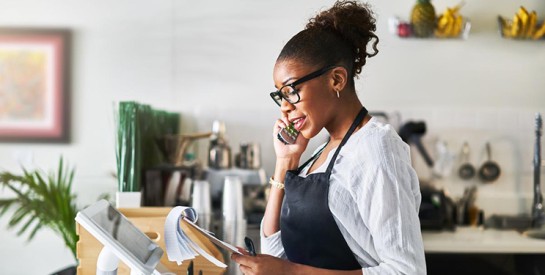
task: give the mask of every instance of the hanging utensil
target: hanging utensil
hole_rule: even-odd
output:
[[[409,121],[403,125],[400,129],[399,134],[403,141],[409,144],[414,144],[428,166],[428,167],[433,168],[435,162],[431,158],[423,144],[421,138],[426,132],[426,125],[424,121],[417,122]]]
[[[481,168],[479,170],[479,177],[482,181],[486,183],[490,183],[496,180],[497,180],[501,173],[501,170],[498,164],[491,159],[491,152],[490,143],[488,142],[486,143],[486,147],[488,158],[488,160],[482,164]]]
[[[439,140],[435,143],[437,159],[434,163],[433,170],[434,175],[440,178],[445,178],[449,176],[452,172],[455,158],[455,155],[449,151],[447,144],[444,140]]]
[[[464,142],[462,149],[462,155],[463,163],[460,167],[458,171],[458,175],[464,180],[468,180],[474,177],[476,172],[476,171],[475,167],[471,164],[469,158],[470,154],[470,150],[469,146],[467,142]]]

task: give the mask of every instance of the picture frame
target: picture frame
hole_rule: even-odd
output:
[[[0,142],[12,142],[69,143],[70,139],[70,65],[71,43],[71,31],[67,29],[0,28]]]

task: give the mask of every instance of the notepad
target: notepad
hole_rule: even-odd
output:
[[[229,252],[234,253],[241,254],[236,247],[217,238],[210,232],[199,227],[196,223],[198,219],[198,215],[194,209],[190,207],[177,206],[170,211],[166,218],[164,230],[165,243],[167,256],[170,261],[175,261],[180,266],[184,260],[191,260],[200,255],[217,266],[223,268],[228,267],[224,263],[220,261],[213,256],[209,254],[196,243],[188,237],[188,236],[183,230],[180,224],[184,223],[196,229],[204,236],[217,246]]]

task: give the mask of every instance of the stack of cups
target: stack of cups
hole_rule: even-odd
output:
[[[210,184],[208,181],[200,180],[195,180],[193,184],[193,190],[192,194],[191,207],[194,208],[198,215],[197,225],[202,228],[209,231],[212,216],[211,207],[211,201]]]
[[[246,234],[246,221],[244,217],[243,202],[243,192],[241,179],[236,176],[227,176],[224,181],[223,195],[222,200],[223,222],[222,230],[223,234],[222,239],[228,243],[241,247],[244,247],[244,238]],[[231,262],[229,265],[229,269],[228,274],[241,274],[236,263]]]

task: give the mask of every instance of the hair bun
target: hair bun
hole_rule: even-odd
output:
[[[378,53],[377,45],[379,40],[375,34],[376,28],[376,20],[368,4],[355,1],[338,1],[329,9],[321,12],[309,20],[306,29],[329,31],[333,32],[338,35],[351,46],[355,54],[354,67],[354,74],[359,74],[363,65],[365,66],[366,58],[374,56]],[[367,52],[367,44],[374,38],[375,40],[372,45],[373,53]]]

